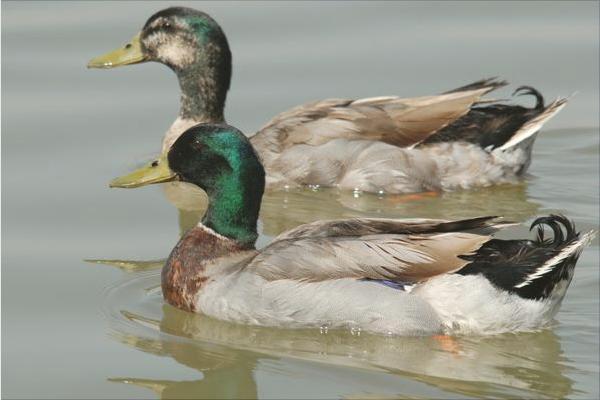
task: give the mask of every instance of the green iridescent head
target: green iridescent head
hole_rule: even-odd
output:
[[[170,169],[175,172],[180,180],[195,184],[210,194],[222,191],[224,187],[224,183],[235,177],[241,185],[253,187],[262,193],[264,186],[264,170],[250,142],[237,128],[224,124],[199,124],[187,130],[174,143],[168,153],[167,158]]]
[[[256,226],[265,183],[265,172],[249,140],[237,129],[225,124],[200,124],[189,129],[180,136],[171,147],[167,155],[126,176],[118,178],[111,182],[111,187],[123,187],[128,188],[169,181],[178,180],[197,185],[207,193],[209,198],[209,206],[202,223],[222,235],[233,239],[246,246],[252,247],[257,237]]]

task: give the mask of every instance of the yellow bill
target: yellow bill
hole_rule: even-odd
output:
[[[146,61],[146,57],[143,53],[140,40],[140,34],[138,34],[133,37],[131,41],[124,46],[120,48],[100,56],[94,58],[88,62],[87,67],[90,68],[112,68],[124,65],[139,63]]]
[[[172,181],[177,180],[177,176],[169,167],[166,155],[163,155],[158,159],[147,164],[129,174],[116,178],[109,183],[109,187],[114,188],[135,188],[146,185]]]

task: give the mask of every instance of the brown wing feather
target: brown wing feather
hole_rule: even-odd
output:
[[[458,221],[362,219],[330,221],[308,224],[282,234],[271,244],[262,250],[246,268],[268,280],[288,279],[311,281],[345,278],[362,278],[418,281],[459,269],[467,263],[459,257],[473,253],[492,237],[480,231],[490,231],[502,227],[505,223],[494,223],[491,216],[473,219]]]
[[[436,235],[377,235],[352,237],[304,238],[296,240],[279,241],[261,251],[246,268],[268,280],[289,279],[304,281],[318,281],[330,279],[355,278],[385,279],[407,281],[420,281],[441,274],[457,270],[464,266],[468,262],[458,257],[462,255],[470,255],[492,238],[490,236],[459,232],[454,232]]]
[[[481,217],[459,220],[423,219],[400,219],[378,218],[362,218],[331,220],[323,220],[305,224],[282,233],[275,238],[273,242],[290,239],[323,237],[350,236],[361,236],[379,234],[405,234],[428,233],[440,233],[466,231],[485,233],[492,232],[503,226],[511,225],[511,222],[501,221],[497,216],[485,216]]]
[[[494,88],[494,86],[471,90],[417,98],[381,97],[356,100],[331,99],[305,104],[280,114],[267,123],[251,140],[253,145],[264,148],[268,151],[279,153],[289,147],[298,144],[320,145],[334,139],[365,140],[381,141],[403,147],[414,145],[426,139],[437,131],[467,113],[472,105],[480,100],[482,96]]]

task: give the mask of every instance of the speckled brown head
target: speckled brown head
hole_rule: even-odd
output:
[[[220,122],[224,121],[223,113],[227,92],[230,86],[232,58],[227,39],[218,23],[207,14],[191,8],[181,7],[171,7],[160,11],[151,16],[138,34],[122,47],[91,60],[88,64],[89,68],[110,68],[150,61],[155,61],[166,65],[177,74],[182,92],[180,117],[200,121]]]

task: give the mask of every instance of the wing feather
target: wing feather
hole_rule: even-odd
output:
[[[406,282],[420,281],[441,274],[458,270],[468,262],[459,256],[471,255],[492,237],[486,233],[510,224],[503,222],[494,222],[494,216],[459,221],[421,220],[362,219],[327,221],[303,225],[281,235],[259,253],[246,268],[256,274],[268,280],[289,279],[303,281],[318,281],[343,278],[361,278],[399,280]]]
[[[494,215],[460,220],[422,219],[359,218],[332,220],[323,220],[305,224],[284,232],[275,238],[274,242],[284,240],[305,237],[363,236],[367,235],[382,234],[439,233],[458,231],[473,231],[484,234],[493,232],[502,227],[512,225],[512,223],[504,221]]]
[[[334,139],[363,140],[380,141],[402,147],[411,146],[421,142],[468,112],[471,106],[479,101],[483,95],[490,91],[494,87],[484,87],[471,90],[452,92],[440,95],[411,98],[401,98],[392,96],[367,98],[357,100],[331,99],[304,104],[276,116],[251,138],[252,143],[275,153],[279,153],[296,144],[320,145]]]
[[[396,280],[407,282],[420,281],[441,274],[457,270],[463,267],[468,262],[458,257],[471,254],[492,238],[490,236],[461,232],[454,232],[435,235],[377,235],[350,237],[308,238],[279,241],[263,250],[247,267],[255,273],[268,280],[288,279],[306,281],[318,281],[343,278],[362,278]]]

